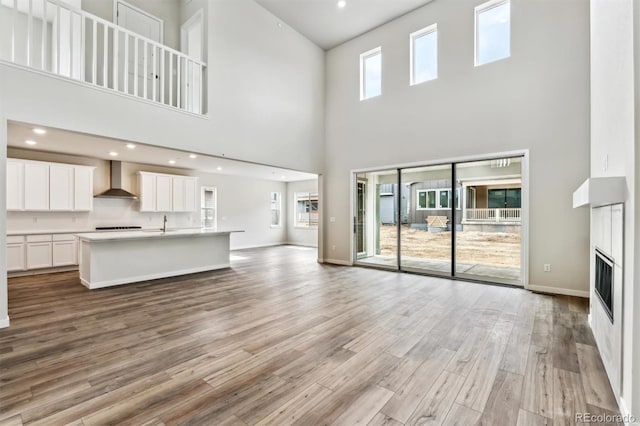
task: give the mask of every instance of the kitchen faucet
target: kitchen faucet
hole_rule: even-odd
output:
[[[164,215],[163,224],[162,232],[165,233],[166,231],[167,219],[167,215]]]

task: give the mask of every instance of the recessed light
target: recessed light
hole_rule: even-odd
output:
[[[219,171],[221,171],[223,168],[220,166],[219,165],[216,169]]]
[[[43,135],[47,133],[46,130],[39,128],[35,128],[34,127],[33,132],[39,135]]]
[[[196,159],[197,157],[197,155],[195,154],[191,154],[188,156],[192,159]]]
[[[126,144],[126,147],[129,149],[135,149],[136,147],[136,145],[131,143],[127,143],[129,144]]]
[[[285,179],[285,175],[282,175],[281,178],[284,179]]]
[[[174,160],[169,160],[169,162],[168,160],[169,164],[174,164],[177,162]]]
[[[278,28],[282,28],[282,26],[283,26],[281,22],[278,22],[277,25]]]
[[[345,8],[346,4],[346,1],[344,0],[339,0],[337,3],[337,7],[341,9]]]
[[[37,142],[32,140],[27,140],[25,142],[27,145],[31,145],[32,146],[37,144]]]
[[[118,156],[118,153],[114,151],[110,151],[109,154],[111,156]]]

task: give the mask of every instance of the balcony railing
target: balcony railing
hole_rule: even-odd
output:
[[[0,0],[0,59],[35,69],[186,111],[198,114],[204,113],[204,80],[206,64],[187,55],[93,15],[57,0]]]
[[[469,222],[496,223],[521,223],[521,208],[489,208],[487,209],[465,209],[464,221]]]

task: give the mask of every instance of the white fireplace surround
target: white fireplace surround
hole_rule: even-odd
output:
[[[622,327],[623,309],[623,287],[624,203],[595,207],[591,209],[591,237],[590,308],[589,321],[609,379],[616,395],[620,395],[622,388],[622,345],[623,331]],[[595,252],[596,248],[605,254],[613,260],[613,322],[609,317],[595,290]]]

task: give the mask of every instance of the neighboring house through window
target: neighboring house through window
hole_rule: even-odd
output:
[[[216,188],[212,187],[202,187],[201,192],[201,226],[205,228],[215,228],[217,225],[217,217],[216,213],[217,199]]]
[[[295,209],[294,226],[307,228],[312,227],[316,227],[318,224],[318,193],[302,192],[296,192],[294,195],[294,203]]]
[[[281,192],[271,192],[271,227],[281,227]]]
[[[430,189],[416,190],[417,206],[417,210],[426,210],[451,209],[451,189],[447,188],[442,189]],[[460,188],[457,188],[455,192],[455,206],[457,210],[461,209],[460,200]]]

